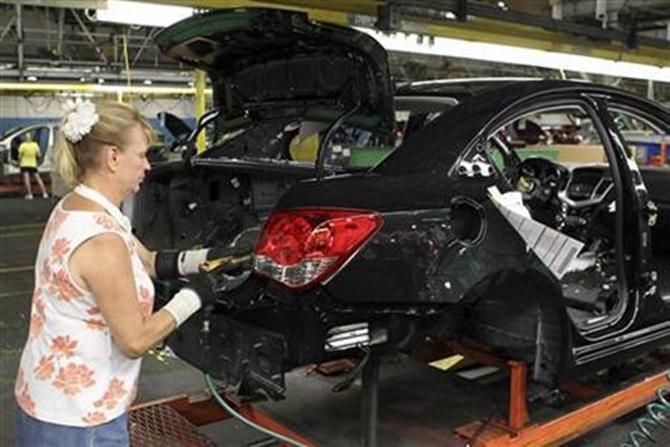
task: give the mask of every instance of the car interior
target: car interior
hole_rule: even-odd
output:
[[[314,118],[290,115],[256,121],[240,120],[227,121],[222,120],[214,121],[204,130],[213,142],[201,157],[206,158],[226,157],[313,167],[316,162],[319,148],[329,129],[330,122]],[[324,165],[336,172],[365,170],[375,164],[394,148],[388,135],[382,134],[369,129],[345,124],[336,129],[330,137]]]
[[[500,127],[489,140],[488,153],[492,163],[515,190],[522,193],[523,203],[530,213],[532,219],[584,243],[583,247],[560,280],[570,315],[578,327],[585,329],[602,323],[623,309],[621,289],[616,285],[618,275],[616,233],[616,191],[611,167],[599,134],[588,114],[578,106],[540,110],[526,114]],[[661,293],[666,295],[670,292],[668,274],[668,252],[662,244],[652,244],[653,250],[652,263],[657,271]],[[650,192],[651,200],[659,196],[661,184],[668,185],[659,178]],[[641,121],[619,114],[617,123],[641,123]],[[631,144],[633,159],[644,155]],[[667,213],[667,202],[661,202],[662,210]],[[629,129],[621,129],[625,139]]]

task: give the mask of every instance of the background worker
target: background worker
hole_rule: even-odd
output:
[[[27,133],[25,136],[25,140],[21,143],[18,150],[19,154],[19,164],[26,192],[25,199],[33,199],[32,188],[30,174],[32,174],[36,180],[41,190],[43,199],[48,197],[45,186],[37,169],[38,163],[38,158],[40,157],[41,153],[38,143],[33,140],[31,134]]]
[[[129,446],[128,408],[135,398],[142,356],[200,308],[213,295],[205,277],[193,278],[188,288],[183,288],[161,309],[153,312],[154,290],[151,276],[189,275],[197,272],[198,264],[206,259],[208,250],[162,253],[150,252],[132,235],[129,222],[119,209],[121,202],[137,191],[150,166],[146,157],[152,133],[149,124],[130,106],[113,102],[93,103],[70,103],[62,124],[56,166],[62,178],[75,188],[55,206],[48,221],[38,250],[29,335],[21,357],[15,387],[18,447],[51,446],[73,447],[95,445]]]

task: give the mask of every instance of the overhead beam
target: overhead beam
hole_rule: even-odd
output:
[[[247,1],[239,2],[224,0],[157,0],[152,3],[159,3],[177,5],[205,9],[214,9],[232,7],[237,7],[233,3],[246,3],[238,7],[281,7],[287,9],[318,9],[326,11],[357,14],[372,15],[376,14],[378,6],[388,2],[385,0],[283,0]]]
[[[16,20],[16,16],[13,16],[0,33],[0,42],[1,44],[4,38],[9,32],[12,28],[13,27]]]
[[[667,8],[667,0],[607,0],[606,12],[620,11],[625,8],[630,9]],[[587,16],[594,17],[596,12],[596,2],[592,0],[572,0],[563,2],[564,17],[580,17]]]
[[[150,30],[140,47],[134,56],[131,64],[129,66],[134,67],[138,61],[144,50],[151,41],[151,44],[153,39],[155,36],[156,32],[157,31],[153,29],[151,30]]]
[[[24,61],[24,34],[22,16],[22,5],[18,4],[16,6],[16,23],[17,45],[17,65],[19,72],[19,79],[23,79]]]
[[[635,51],[628,51],[623,43],[616,43],[606,42],[598,44],[582,39],[577,39],[571,36],[522,25],[511,24],[494,20],[480,19],[476,24],[468,25],[456,23],[449,26],[445,26],[439,23],[430,24],[425,22],[421,23],[406,21],[404,28],[420,34],[454,38],[473,41],[497,43],[503,45],[515,46],[569,54],[575,54],[613,60],[645,64],[662,67],[670,65],[670,44],[667,49],[639,46]]]
[[[468,7],[468,13],[471,18],[469,26],[484,20],[488,23],[498,23],[512,28],[522,26],[531,31],[546,31],[564,39],[571,38],[575,40],[581,40],[583,45],[587,39],[595,44],[609,43],[617,45],[626,43],[629,37],[626,31],[600,28],[561,20],[557,20],[539,15],[501,9],[494,5],[480,2],[469,2]],[[410,6],[414,6],[414,12],[406,15],[417,17],[420,21],[427,20],[435,20],[435,11],[454,11],[459,5],[458,0],[391,0],[400,5],[400,16],[406,16],[403,12]],[[660,49],[668,49],[670,43],[664,40],[644,37],[640,36],[639,40],[641,44],[651,47],[656,47]],[[429,13],[421,14],[424,10],[428,11],[433,10],[431,18]],[[498,26],[498,28],[504,31],[506,27]],[[448,23],[448,20],[441,20],[442,23]]]
[[[57,50],[57,54],[59,58],[62,58],[63,52],[63,39],[64,29],[65,13],[65,9],[59,9],[58,23]]]
[[[108,64],[108,60],[106,56],[97,43],[95,39],[91,34],[86,26],[80,17],[76,10],[72,9],[70,11],[75,18],[87,39],[88,39],[92,47],[100,58],[102,62],[106,65]]]
[[[106,6],[107,0],[0,0],[0,4],[2,3],[16,5],[25,5],[45,7],[72,8],[84,9],[87,8],[101,8]]]
[[[54,79],[72,78],[64,74],[61,70],[67,69],[69,73],[81,73],[77,77],[94,75],[97,77],[114,76],[126,69],[122,62],[112,63],[106,66],[110,70],[102,70],[98,71],[101,65],[99,61],[76,59],[61,60],[55,66],[53,60],[46,58],[24,56],[25,71],[45,72],[49,74],[53,74]],[[160,64],[160,70],[170,75],[174,73],[188,73],[190,76],[190,71],[174,61],[169,61]],[[16,66],[16,58],[14,54],[0,54],[0,65],[7,66]],[[143,70],[154,71],[159,68],[152,60],[151,64],[147,63],[139,64],[133,68],[134,73]],[[8,70],[0,70],[0,77],[9,77]]]
[[[245,0],[157,0],[161,3],[211,9],[238,7],[273,7],[307,12],[312,19],[345,25],[372,26],[376,19],[379,5],[395,5],[398,9],[399,31],[485,42],[496,43],[551,51],[571,53],[616,60],[661,66],[670,66],[670,42],[662,39],[656,39],[639,36],[637,49],[631,50],[626,47],[628,35],[625,31],[606,30],[536,15],[502,10],[493,5],[480,2],[467,2],[468,21],[464,23],[455,20],[439,19],[429,16],[430,11],[457,11],[458,0],[353,0],[349,1],[327,0],[267,0],[263,1]],[[409,8],[413,8],[413,16],[406,13]],[[427,13],[419,15],[422,10]]]
[[[51,24],[50,13],[50,9],[51,8],[47,7],[44,10],[45,18],[45,22],[47,41],[47,47],[48,51],[51,51]]]
[[[119,70],[115,70],[110,72],[104,71],[95,71],[94,69],[78,67],[74,68],[65,67],[31,66],[27,65],[24,71],[25,74],[29,74],[38,78],[40,82],[70,83],[71,81],[79,82],[81,78],[100,79],[113,84],[127,81],[127,73],[120,66],[116,66]],[[162,69],[137,69],[133,70],[133,75],[137,82],[149,79],[158,85],[180,85],[184,86],[193,79],[190,72]],[[0,69],[0,79],[13,79],[18,78],[18,70],[9,68]]]

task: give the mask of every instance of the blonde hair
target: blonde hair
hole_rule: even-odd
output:
[[[68,186],[72,187],[81,182],[87,170],[95,166],[104,145],[115,145],[122,150],[127,142],[127,130],[137,124],[141,124],[150,145],[154,140],[154,132],[150,125],[139,113],[135,108],[127,104],[109,101],[101,101],[96,103],[96,111],[99,116],[99,120],[85,136],[79,141],[74,143],[66,139],[61,131],[59,134],[55,149],[55,169],[57,173]]]

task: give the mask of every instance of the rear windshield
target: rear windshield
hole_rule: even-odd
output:
[[[401,174],[431,171],[437,169],[441,170],[449,167],[486,122],[486,118],[497,105],[487,101],[466,101],[446,111],[428,123],[419,131],[408,137],[397,149],[374,168],[374,172],[389,174]]]

